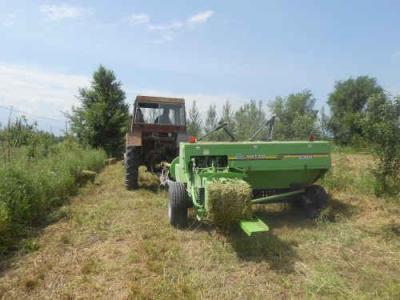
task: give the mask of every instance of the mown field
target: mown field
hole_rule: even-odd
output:
[[[229,233],[223,233],[210,226],[202,225],[193,221],[189,229],[180,231],[168,225],[166,208],[167,196],[165,192],[137,191],[125,191],[123,184],[123,166],[119,164],[107,167],[96,180],[95,184],[87,185],[69,204],[59,209],[59,219],[36,232],[31,238],[25,240],[23,249],[1,261],[0,293],[3,299],[84,299],[88,298],[121,299],[286,299],[294,298],[313,299],[329,298],[342,299],[400,299],[400,205],[397,199],[378,199],[373,196],[373,179],[369,171],[373,161],[370,156],[359,154],[335,154],[334,159],[335,170],[322,183],[328,188],[332,198],[330,205],[318,220],[307,220],[302,212],[285,205],[276,205],[258,208],[258,214],[272,228],[271,232],[248,238],[236,229]]]

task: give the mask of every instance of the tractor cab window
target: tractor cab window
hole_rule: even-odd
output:
[[[185,126],[185,114],[183,105],[164,104],[152,103],[139,103],[136,110],[135,117],[135,123],[155,124],[166,125]]]

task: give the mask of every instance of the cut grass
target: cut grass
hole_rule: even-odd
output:
[[[123,186],[123,168],[117,164],[108,167],[99,177],[100,185],[91,185],[81,190],[80,195],[73,199],[68,209],[60,213],[61,219],[45,228],[41,235],[27,241],[28,249],[22,250],[13,258],[2,262],[2,277],[0,281],[0,294],[7,299],[92,298],[141,299],[277,299],[297,298],[314,299],[334,298],[345,299],[398,299],[400,295],[400,238],[398,232],[398,220],[399,208],[393,203],[376,199],[372,194],[356,192],[351,188],[332,188],[332,201],[330,206],[317,221],[306,220],[301,212],[284,205],[259,206],[256,214],[271,226],[271,232],[248,238],[235,227],[229,234],[217,232],[214,227],[192,221],[190,229],[179,231],[168,225],[166,206],[167,196],[165,192],[156,193],[144,190],[126,191]]]

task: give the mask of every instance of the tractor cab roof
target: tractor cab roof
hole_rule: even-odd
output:
[[[141,106],[148,104],[152,107],[152,105],[156,104],[160,104],[179,105],[184,105],[185,101],[183,98],[173,98],[167,97],[147,96],[143,96],[139,95],[138,97],[137,95],[135,102]]]

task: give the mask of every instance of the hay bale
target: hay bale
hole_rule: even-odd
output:
[[[109,158],[105,160],[105,164],[108,165],[112,165],[116,163],[117,162],[117,158]]]
[[[145,166],[140,166],[139,169],[138,184],[140,187],[152,189],[156,189],[159,187],[160,183],[158,176],[148,171],[147,167]]]
[[[234,223],[242,219],[248,218],[252,218],[252,209],[250,201],[252,197],[252,190],[249,184],[242,180],[236,179],[218,179],[208,184],[207,190],[208,196],[206,206],[208,214],[208,219],[220,227],[227,229]]]
[[[81,186],[85,184],[90,181],[91,182],[93,183],[95,180],[97,173],[93,171],[89,170],[81,170],[76,179],[77,183]]]

